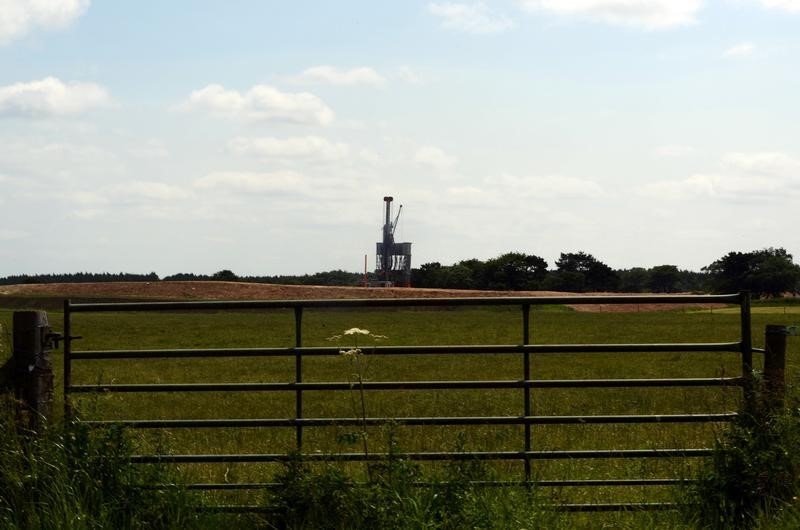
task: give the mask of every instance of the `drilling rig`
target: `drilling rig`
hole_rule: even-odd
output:
[[[411,242],[398,243],[394,241],[394,234],[402,209],[401,204],[393,221],[391,208],[393,197],[387,196],[383,198],[385,205],[385,222],[383,226],[382,241],[376,244],[376,275],[381,286],[399,286],[410,287],[411,281]]]

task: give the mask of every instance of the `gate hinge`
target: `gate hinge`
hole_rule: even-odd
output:
[[[50,331],[44,335],[45,343],[49,345],[54,349],[58,349],[60,345],[59,343],[67,339],[74,340],[84,338],[81,336],[73,336],[65,337],[62,333]]]

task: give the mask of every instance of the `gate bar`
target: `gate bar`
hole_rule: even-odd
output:
[[[538,380],[520,381],[506,380],[494,381],[488,380],[466,381],[363,381],[363,390],[404,390],[481,389],[557,388],[617,388],[672,387],[742,386],[744,378],[738,377],[720,378],[634,379],[562,380]],[[239,391],[298,391],[351,390],[351,384],[346,382],[323,382],[289,383],[185,383],[163,384],[103,384],[71,385],[68,390],[73,393],[119,392],[216,392]]]
[[[507,345],[432,345],[410,346],[376,346],[370,349],[370,355],[430,355],[505,354],[528,353],[539,354],[568,353],[647,353],[670,352],[723,352],[740,353],[743,347],[741,342],[723,342],[721,343],[670,343],[606,344],[529,344]],[[214,349],[117,350],[91,350],[75,352],[71,356],[72,360],[111,360],[116,359],[218,357],[251,357],[296,356],[299,351],[304,356],[338,356],[340,349],[336,347],[326,347],[289,347]]]
[[[636,415],[568,416],[527,416],[521,417],[505,416],[413,417],[392,418],[388,417],[368,418],[306,418],[298,419],[282,418],[206,419],[184,420],[179,419],[159,420],[108,420],[82,421],[86,425],[99,427],[117,425],[132,428],[146,429],[153,428],[218,428],[241,427],[352,426],[368,425],[375,426],[390,424],[410,426],[501,425],[570,425],[605,424],[702,423],[710,422],[715,423],[731,421],[737,417],[738,413],[709,413],[705,414]]]
[[[743,297],[739,294],[724,294],[720,295],[646,295],[624,296],[554,296],[532,297],[488,297],[438,298],[395,298],[312,300],[290,300],[206,301],[172,302],[81,303],[72,305],[73,312],[99,312],[191,310],[266,309],[285,309],[297,307],[312,308],[357,307],[470,306],[485,306],[518,305],[525,304],[536,305],[657,304],[706,303],[743,304]]]
[[[358,462],[381,461],[389,459],[403,459],[419,461],[473,460],[523,460],[527,458],[538,460],[577,459],[615,459],[638,458],[675,458],[706,457],[714,455],[714,449],[705,448],[695,449],[638,449],[616,450],[588,450],[526,451],[447,452],[372,453],[338,453],[331,455],[320,453],[293,455],[283,453],[263,454],[252,453],[244,454],[159,454],[133,455],[128,460],[133,463],[236,463],[285,462],[299,459],[310,462],[330,461],[333,455],[336,461],[347,461]]]

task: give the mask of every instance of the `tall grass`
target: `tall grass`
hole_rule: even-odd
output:
[[[559,528],[557,517],[542,508],[542,499],[538,492],[521,488],[514,490],[481,489],[474,485],[474,481],[487,479],[490,469],[476,462],[452,462],[437,475],[426,477],[419,465],[391,454],[384,460],[370,465],[369,480],[359,484],[331,463],[315,470],[298,458],[291,460],[275,478],[282,486],[267,496],[268,526],[276,528],[340,529],[430,529],[453,530],[460,529]],[[420,487],[416,484],[423,478],[433,479],[437,486]]]
[[[156,490],[140,487],[144,484],[169,482],[174,474],[162,466],[143,467],[131,465],[128,460],[133,448],[129,439],[120,428],[94,430],[77,423],[54,425],[39,433],[18,433],[12,413],[13,405],[6,396],[0,405],[0,527],[25,529],[52,528],[76,529],[101,528],[192,528],[196,519],[187,495],[179,488]]]
[[[742,412],[737,419],[716,441],[714,456],[699,473],[699,481],[688,490],[689,520],[708,528],[783,528],[798,527],[787,523],[800,521],[800,451],[800,403],[796,394],[791,396],[787,406],[777,409],[765,408],[761,399],[761,409],[750,412]],[[763,394],[765,389],[760,385],[756,392]]]

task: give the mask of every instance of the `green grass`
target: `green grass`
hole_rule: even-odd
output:
[[[291,346],[295,338],[291,311],[262,312],[74,314],[73,333],[85,336],[73,346],[77,350],[165,348]],[[389,337],[383,344],[517,344],[522,342],[521,316],[516,308],[450,310],[307,310],[302,323],[305,346],[330,345],[325,338],[355,325]],[[556,308],[532,312],[531,343],[711,342],[739,340],[739,317],[727,311],[632,313],[583,313]],[[77,404],[84,418],[117,419],[294,417],[294,393],[107,394],[79,397]],[[734,389],[664,388],[660,389],[543,389],[532,392],[532,408],[535,415],[648,414],[737,411],[740,394]],[[112,361],[82,361],[73,363],[73,383],[286,382],[294,380],[294,360],[289,358]],[[700,353],[655,353],[647,354],[571,354],[535,356],[531,365],[534,379],[709,377],[740,374],[740,360],[736,354]],[[534,450],[710,447],[725,427],[718,424],[536,426],[532,429]],[[523,391],[457,391],[370,391],[366,397],[367,416],[522,415]],[[405,380],[522,379],[522,360],[513,355],[369,357],[369,381]],[[177,453],[276,453],[294,451],[294,429],[176,429],[164,432],[137,431],[141,451],[162,450]],[[461,448],[478,451],[523,449],[522,427],[395,427],[393,433],[403,451],[431,451]],[[698,461],[610,459],[536,462],[533,473],[541,479],[593,478],[688,477],[696,472]],[[550,499],[567,502],[609,502],[674,500],[675,490],[661,487],[639,488],[566,488],[541,492]],[[179,465],[188,481],[270,481],[282,467],[268,464]],[[359,416],[352,392],[304,392],[305,417]],[[354,428],[306,428],[304,452],[360,451],[359,443],[348,443]],[[350,366],[341,357],[304,359],[303,381],[348,381]],[[673,521],[658,514],[640,514],[631,519],[626,514],[569,515],[570,524],[591,526],[601,520],[617,526],[629,521]],[[794,324],[793,314],[753,312],[753,335],[757,347],[762,343],[765,324]],[[490,464],[490,472],[501,478],[521,479],[520,463]],[[369,428],[370,451],[387,450],[385,429]],[[787,380],[797,377],[797,338],[790,338]],[[364,465],[342,465],[342,469],[363,479]],[[222,503],[248,500],[243,493],[221,495]],[[60,352],[53,353],[57,381],[62,381]],[[0,324],[10,327],[10,311],[0,311]],[[60,330],[60,313],[50,312],[50,323]],[[442,466],[426,466],[425,473],[436,474]]]

